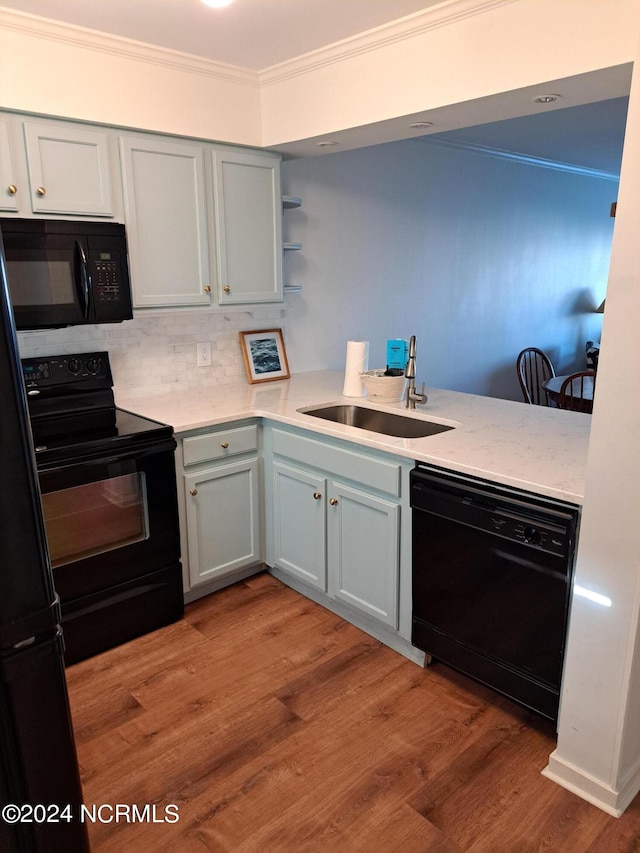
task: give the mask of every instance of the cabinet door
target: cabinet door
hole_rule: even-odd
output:
[[[279,462],[273,465],[274,565],[299,577],[309,584],[323,591],[327,590],[325,512],[326,480],[322,477]]]
[[[397,504],[334,481],[329,483],[328,497],[329,581],[329,595],[374,617],[384,624],[396,629],[398,625],[399,545],[400,508]]]
[[[120,142],[123,165],[124,200],[135,307],[148,307],[177,305],[209,305],[211,300],[208,230],[205,195],[204,150],[198,146],[151,139],[122,138]]]
[[[113,209],[108,137],[106,133],[79,129],[65,126],[23,123],[29,175],[32,212],[40,214],[51,213],[102,216],[113,216]]]
[[[12,157],[8,126],[6,122],[0,120],[0,210],[5,211],[18,211],[18,180],[15,173],[15,169]]]
[[[214,151],[214,191],[216,219],[219,300],[221,304],[282,301],[282,209],[280,185],[280,160],[259,155]]]
[[[191,586],[223,576],[237,569],[254,564],[261,559],[260,550],[258,469],[257,459],[252,459],[213,467],[184,477],[186,503],[187,537]]]

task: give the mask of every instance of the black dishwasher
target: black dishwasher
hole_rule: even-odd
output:
[[[411,473],[413,610],[412,642],[418,648],[548,718],[557,719],[579,508],[572,504],[556,501],[418,463]]]

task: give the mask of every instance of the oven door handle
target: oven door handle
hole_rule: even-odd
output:
[[[82,244],[79,240],[75,240],[75,247],[76,271],[76,282],[78,294],[84,320],[88,320],[90,316],[91,302],[90,276],[86,253]]]
[[[105,455],[104,448],[100,451],[90,454],[75,456],[67,460],[62,464],[55,464],[51,467],[38,465],[38,471],[44,474],[49,475],[75,467],[83,466],[88,467],[119,463],[125,461],[146,458],[150,456],[169,451],[173,452],[177,446],[174,438],[167,438],[156,442]]]

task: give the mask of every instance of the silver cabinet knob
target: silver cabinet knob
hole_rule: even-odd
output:
[[[193,496],[196,496],[198,493],[197,488],[196,490],[195,488],[190,490],[190,494]]]
[[[46,195],[46,189],[41,186],[37,188],[36,192],[38,196],[43,197]]]

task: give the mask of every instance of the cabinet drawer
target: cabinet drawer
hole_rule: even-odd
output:
[[[328,444],[325,440],[317,440],[278,429],[273,429],[273,452],[314,467],[334,472],[343,478],[347,478],[365,486],[379,490],[395,496],[400,496],[401,472],[401,464],[375,457],[357,451]]]
[[[238,454],[257,450],[257,425],[251,425],[218,431],[197,436],[188,437],[183,440],[183,452],[184,466],[206,461],[225,458]]]

